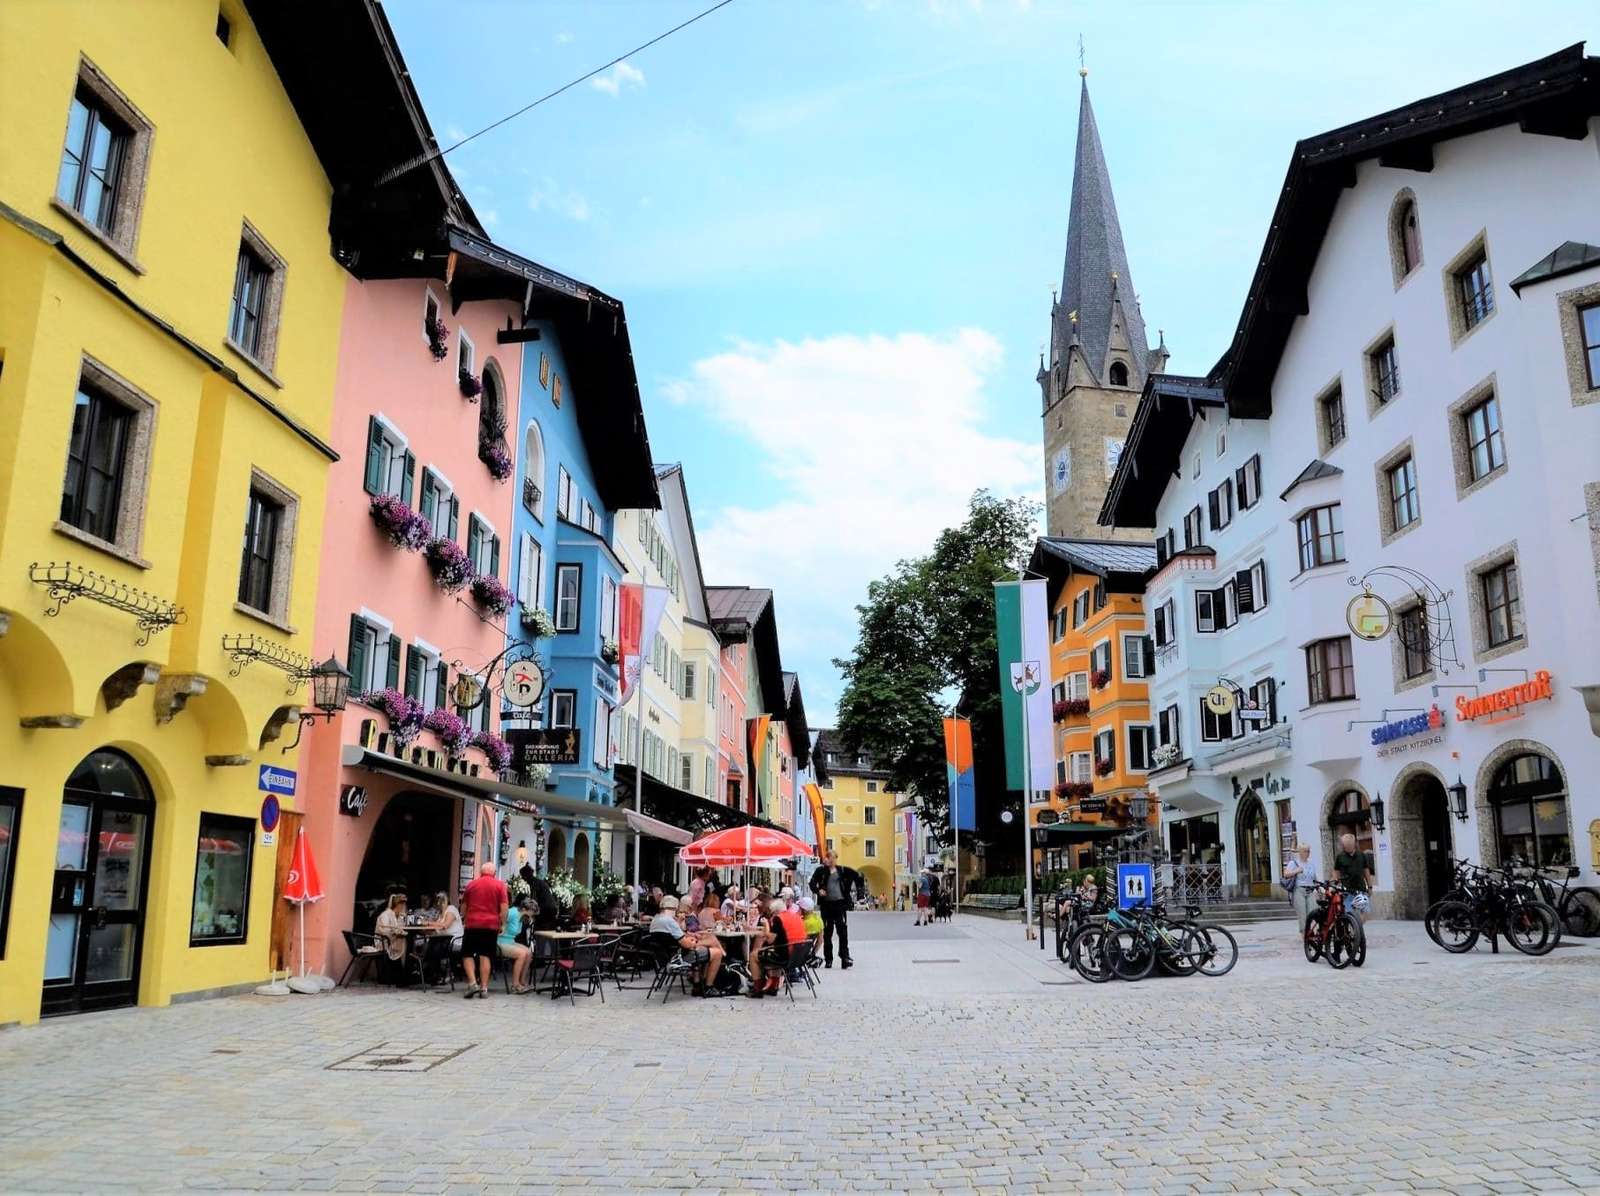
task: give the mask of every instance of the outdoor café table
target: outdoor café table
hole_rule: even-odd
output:
[[[712,932],[729,947],[734,943],[740,944],[737,954],[730,948],[727,952],[727,965],[732,967],[738,972],[745,974],[747,978],[752,946],[752,939],[764,932],[758,927],[717,929]]]
[[[594,937],[593,931],[575,931],[537,930],[532,933],[534,937],[551,941],[556,944],[562,958],[570,958],[573,946],[577,943]],[[560,990],[552,983],[551,992],[552,1000],[557,999]]]

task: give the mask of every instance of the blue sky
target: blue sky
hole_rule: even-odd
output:
[[[774,587],[785,666],[800,671],[813,723],[830,717],[840,686],[829,659],[849,653],[865,585],[958,518],[972,489],[1043,496],[1035,373],[1061,268],[1078,102],[1078,35],[1086,40],[1089,80],[1141,306],[1152,335],[1164,328],[1174,371],[1205,371],[1229,341],[1294,141],[1600,35],[1600,8],[1587,3],[1050,3],[1045,0],[741,0],[458,151],[448,159],[479,214],[506,246],[597,285],[626,301],[655,459],[684,462],[708,582]],[[385,6],[440,141],[480,127],[706,7],[676,0],[455,0],[450,5],[412,1]]]

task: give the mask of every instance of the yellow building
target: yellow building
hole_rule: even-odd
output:
[[[890,773],[874,767],[868,755],[849,752],[835,730],[820,730],[815,748],[819,776],[827,773],[821,784],[825,824],[825,847],[837,853],[839,865],[859,871],[870,894],[888,902],[894,893],[896,841],[895,810],[899,797],[886,787]]]
[[[356,247],[329,241],[340,220],[330,162],[362,141],[384,155],[424,143],[387,114],[416,100],[391,63],[387,27],[375,7],[358,3],[309,29],[283,8],[212,0],[156,5],[8,4],[0,12],[0,387],[0,949],[0,1024],[116,1004],[150,1004],[252,986],[265,978],[275,919],[274,881],[288,821],[265,829],[259,765],[294,768],[292,719],[304,701],[329,447],[327,443],[346,275],[335,257]],[[371,179],[376,162],[350,163],[349,175]],[[404,204],[416,184],[410,179],[389,197]],[[442,170],[414,172],[436,189]]]

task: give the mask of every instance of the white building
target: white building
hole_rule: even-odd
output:
[[[1146,623],[1155,645],[1155,675],[1150,687],[1150,715],[1156,726],[1157,766],[1146,781],[1162,803],[1163,835],[1179,889],[1194,896],[1272,897],[1281,867],[1281,836],[1290,816],[1289,736],[1284,702],[1287,571],[1272,555],[1272,542],[1282,526],[1272,498],[1263,493],[1267,429],[1265,421],[1231,421],[1221,391],[1198,378],[1154,375],[1147,381],[1101,518],[1120,527],[1154,529],[1158,563],[1145,588]],[[1208,695],[1220,690],[1226,697],[1215,709]]]
[[[1262,485],[1273,524],[1266,554],[1290,659],[1278,706],[1293,719],[1292,816],[1276,829],[1309,842],[1325,869],[1337,834],[1349,829],[1376,858],[1376,911],[1418,917],[1448,879],[1450,857],[1499,862],[1516,855],[1579,866],[1591,884],[1600,855],[1600,647],[1600,119],[1600,62],[1577,48],[1298,144],[1235,340],[1207,381],[1225,394],[1234,429],[1266,427]]]

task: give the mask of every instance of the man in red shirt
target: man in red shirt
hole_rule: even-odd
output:
[[[481,867],[479,876],[462,891],[460,904],[463,921],[462,960],[467,982],[466,998],[487,997],[493,959],[498,953],[498,937],[505,924],[509,905],[509,892],[507,886],[495,876],[495,864],[486,861]],[[481,985],[478,977],[481,967]]]
[[[789,906],[785,899],[780,896],[772,899],[768,907],[768,931],[762,948],[751,963],[753,986],[746,995],[753,998],[777,994],[780,990],[787,967],[791,947],[804,942],[808,939],[801,915]]]

